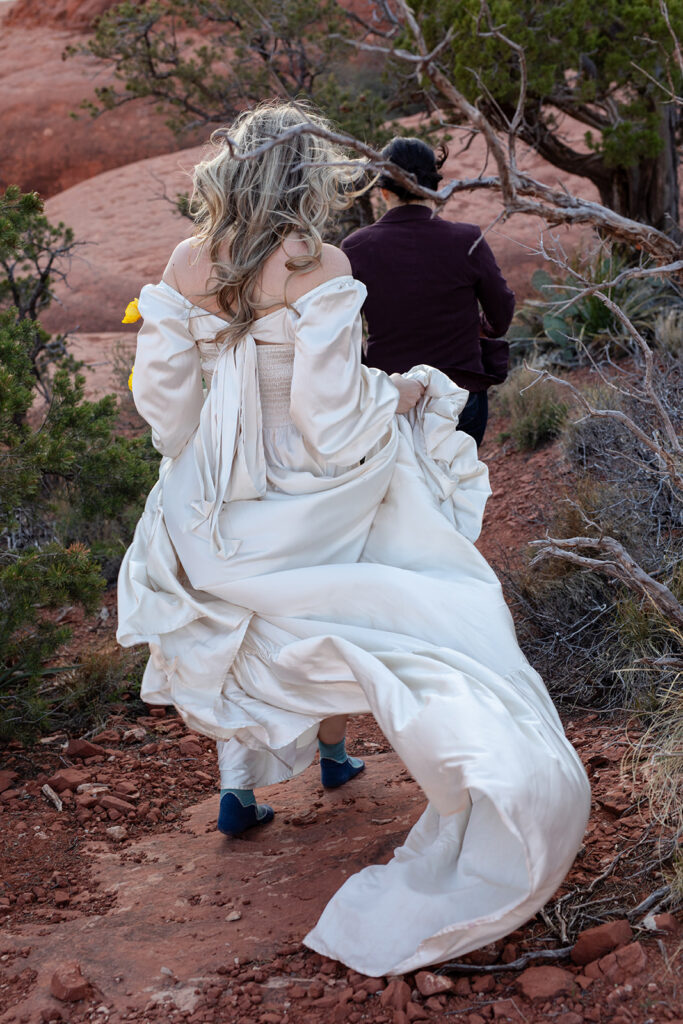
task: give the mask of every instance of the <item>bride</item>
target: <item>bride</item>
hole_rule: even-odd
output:
[[[253,791],[304,770],[319,750],[323,785],[346,785],[364,766],[344,750],[346,715],[370,712],[427,797],[427,808],[389,864],[369,866],[344,882],[304,941],[309,947],[368,975],[402,973],[461,954],[501,937],[534,915],[562,881],[582,840],[589,807],[588,782],[540,678],[521,654],[497,578],[473,545],[490,488],[473,440],[455,428],[468,394],[426,365],[395,377],[361,366],[361,310],[366,294],[343,253],[320,240],[326,221],[353,193],[348,158],[301,125],[327,126],[322,119],[291,104],[273,102],[242,114],[208,159],[194,170],[195,237],[177,246],[159,284],[144,286],[132,394],[164,459],[120,572],[118,639],[124,646],[146,643],[151,651],[141,694],[148,703],[174,704],[189,726],[217,739],[222,791],[218,827],[230,836],[272,821],[273,809],[256,803]]]

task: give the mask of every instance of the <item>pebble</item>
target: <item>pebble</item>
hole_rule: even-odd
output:
[[[114,841],[117,842],[121,842],[127,838],[128,834],[126,828],[120,825],[109,826],[105,831],[106,835]]]
[[[411,990],[408,984],[403,980],[399,978],[392,978],[385,989],[380,993],[380,1002],[383,1007],[391,1008],[403,1011],[410,1000],[411,996]]]
[[[454,984],[452,980],[447,977],[426,971],[416,973],[415,982],[418,990],[423,996],[428,997],[440,993],[450,991],[454,989]]]

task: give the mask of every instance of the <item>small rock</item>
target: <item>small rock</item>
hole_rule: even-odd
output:
[[[196,757],[201,756],[203,752],[199,740],[193,736],[186,736],[181,738],[178,745],[180,754],[187,757]]]
[[[88,780],[88,772],[81,769],[71,768],[61,769],[48,780],[48,785],[57,793],[61,793],[66,790],[76,791],[78,786]]]
[[[510,1019],[516,1021],[521,1021],[521,1016],[514,1002],[510,999],[502,999],[493,1003],[491,1007],[494,1019]]]
[[[122,738],[124,743],[129,743],[140,742],[146,738],[146,730],[140,726],[133,726],[133,727],[125,731]]]
[[[495,987],[495,981],[492,975],[486,975],[475,978],[471,985],[473,993],[487,993],[492,991]]]
[[[123,815],[135,810],[134,805],[118,797],[109,794],[105,794],[98,799],[99,805],[107,810],[114,810]]]
[[[531,967],[522,972],[516,982],[517,990],[529,1000],[551,999],[557,996],[570,993],[575,986],[574,977],[569,971],[553,966],[548,966]]]
[[[44,1024],[55,1024],[63,1020],[61,1012],[57,1007],[44,1007],[39,1010],[39,1015],[38,1019]]]
[[[229,922],[234,922],[240,920],[242,916],[241,912],[233,910],[226,916],[225,920]]]
[[[53,893],[53,899],[56,906],[66,906],[70,901],[70,896],[68,892],[62,889],[56,889]]]
[[[632,799],[622,791],[615,790],[605,794],[597,799],[604,809],[612,813],[619,818],[632,804]]]
[[[381,992],[384,990],[385,986],[382,980],[378,978],[363,978],[362,988],[370,995],[376,994]]]
[[[455,994],[463,997],[470,996],[472,991],[470,980],[468,977],[460,977],[455,981],[454,988]]]
[[[589,964],[615,949],[630,942],[634,933],[627,919],[619,919],[583,931],[579,935],[570,955],[573,962],[578,965]]]
[[[93,738],[92,742],[96,744],[107,745],[120,742],[121,738],[121,733],[114,729],[108,729],[103,731],[94,737]]]
[[[157,752],[158,748],[158,744],[154,742],[143,745],[140,749],[140,754],[147,755],[151,755]]]
[[[584,1024],[584,1019],[581,1014],[573,1012],[566,1012],[555,1018],[554,1024]]]
[[[131,796],[138,794],[138,787],[133,783],[127,780],[120,780],[116,782],[114,789],[117,794],[125,794]]]
[[[0,771],[0,793],[11,788],[15,780],[18,776],[17,772],[8,770]]]
[[[647,967],[647,956],[644,948],[640,942],[634,942],[616,951],[616,957],[619,967],[627,974],[631,976],[639,974]]]
[[[103,755],[105,752],[103,747],[92,743],[84,739],[70,739],[64,749],[64,753],[66,756],[78,759],[83,759],[94,756]]]
[[[642,922],[643,926],[649,929],[663,931],[676,936],[681,930],[681,925],[674,915],[666,913],[655,915],[648,915]]]
[[[402,1011],[404,1010],[411,998],[411,990],[409,986],[403,979],[397,978],[392,978],[385,989],[380,993],[380,1002],[383,1007],[387,1007]]]
[[[430,1015],[428,1011],[422,1006],[410,1001],[405,1008],[406,1015],[409,1022],[424,1020],[428,1020]]]
[[[415,980],[416,986],[419,992],[425,997],[429,997],[436,994],[453,990],[454,984],[450,979],[444,976],[437,975],[427,971],[421,971],[416,975]]]
[[[74,962],[65,964],[59,967],[52,976],[50,988],[51,994],[60,1001],[73,1002],[86,998],[90,991],[90,986],[87,980],[82,976],[79,964]]]
[[[114,841],[117,842],[121,842],[127,838],[128,834],[126,828],[120,825],[109,826],[105,831],[106,835]]]
[[[315,824],[318,820],[318,813],[312,808],[301,815],[297,815],[290,818],[290,824],[297,827],[303,827],[308,825]]]

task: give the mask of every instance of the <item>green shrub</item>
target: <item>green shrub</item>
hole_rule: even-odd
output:
[[[501,440],[512,439],[519,450],[533,450],[554,439],[560,434],[567,418],[569,406],[560,397],[557,385],[547,382],[534,383],[538,375],[522,368],[512,372],[505,383],[496,390],[494,397],[495,406],[510,420],[500,435]]]
[[[567,303],[584,286],[571,274],[561,277],[553,276],[545,270],[539,269],[532,275],[532,285],[539,298],[527,300],[517,311],[508,335],[514,361],[550,362],[560,366],[582,365],[594,357],[600,357],[606,348],[618,356],[629,355],[632,342],[621,323],[597,296],[593,294],[578,299],[564,308],[558,308],[557,303]],[[683,314],[683,291],[673,279],[650,276],[643,278],[632,278],[605,290],[605,294],[616,303],[647,339],[656,345],[680,344],[680,327]],[[630,267],[623,254],[603,248],[598,255],[575,263],[575,269],[591,283],[611,280]]]
[[[10,307],[0,312],[0,736],[6,739],[53,727],[69,704],[59,686],[64,670],[53,666],[59,651],[71,633],[49,613],[67,604],[80,605],[89,613],[97,607],[107,580],[113,579],[145,497],[156,476],[158,459],[147,438],[128,439],[116,436],[117,404],[113,395],[92,403],[84,398],[84,378],[75,372],[67,357],[55,356],[48,379],[36,363],[36,337],[43,341],[49,353],[49,337],[29,311]],[[62,225],[56,235],[44,219],[39,199],[10,188],[0,200],[0,268],[18,265],[11,252],[31,253],[32,264],[22,263],[27,278],[31,267],[50,265],[50,252],[40,252],[40,246],[58,246],[65,230]],[[34,282],[36,290],[44,292],[37,305],[45,307],[51,298],[49,273]],[[40,400],[47,385],[49,402]],[[26,279],[21,287],[29,294]]]

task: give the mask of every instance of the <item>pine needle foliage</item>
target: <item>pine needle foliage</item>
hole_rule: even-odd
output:
[[[96,609],[107,582],[101,568],[106,556],[113,565],[112,547],[119,561],[140,508],[141,496],[148,491],[156,475],[157,457],[147,440],[116,437],[117,404],[114,395],[92,402],[84,398],[84,379],[67,361],[59,360],[50,377],[49,401],[42,396],[40,371],[36,368],[36,334],[50,338],[26,309],[10,306],[0,312],[0,737],[24,736],[51,726],[51,701],[45,697],[45,680],[62,671],[53,662],[71,632],[52,613],[66,605],[81,605],[88,613]],[[0,197],[0,231],[2,235],[0,295],[11,295],[13,282],[7,279],[7,267],[16,267],[20,261],[17,254],[32,252],[33,267],[54,265],[52,250],[61,249],[67,228],[52,229],[43,214],[41,201],[33,194],[26,195],[13,188]],[[24,273],[19,288],[21,295],[37,294],[35,310],[50,304],[50,274],[35,271],[31,288],[31,273]]]

